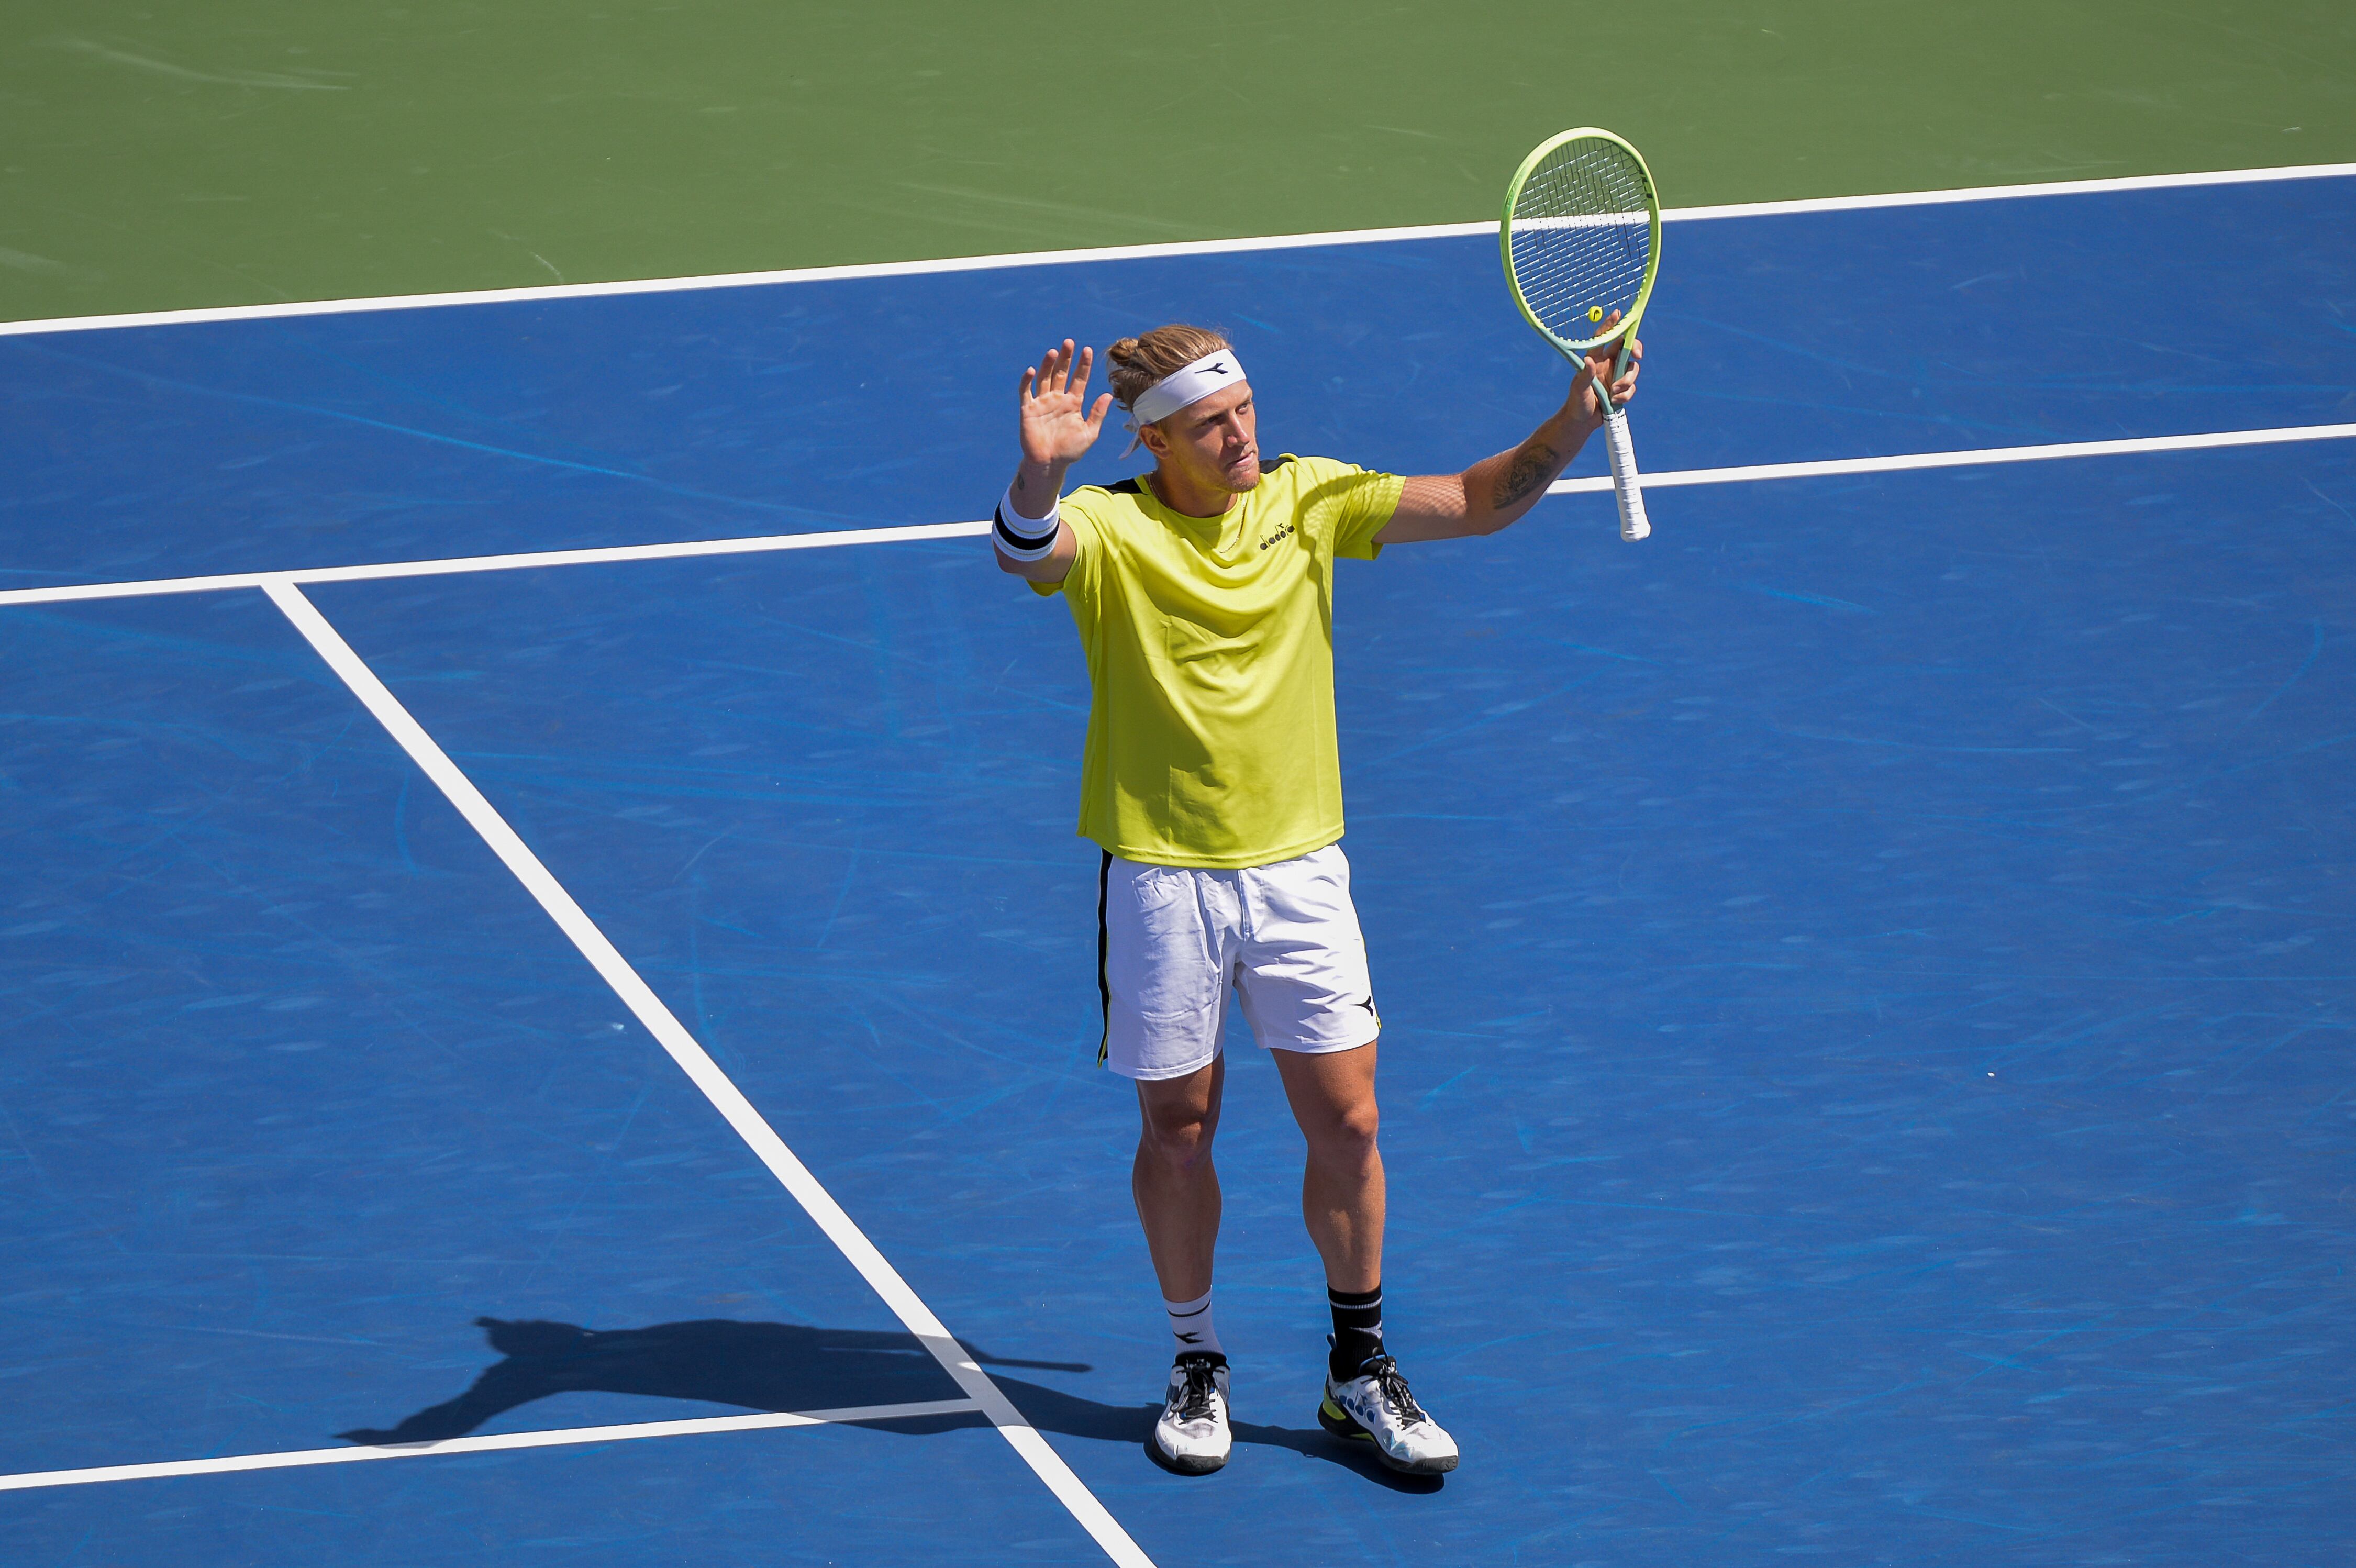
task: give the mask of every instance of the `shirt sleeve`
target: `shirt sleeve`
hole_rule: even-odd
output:
[[[1033,591],[1043,597],[1063,593],[1069,602],[1076,619],[1085,627],[1093,623],[1098,607],[1105,546],[1101,523],[1083,489],[1061,499],[1059,511],[1064,524],[1072,531],[1077,552],[1064,579],[1055,584],[1030,583]]]
[[[1404,489],[1404,478],[1324,458],[1295,458],[1302,465],[1309,511],[1315,517],[1336,558],[1376,559],[1382,547],[1374,539],[1395,515]]]

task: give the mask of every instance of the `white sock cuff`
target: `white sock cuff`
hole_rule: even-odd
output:
[[[1164,1305],[1178,1352],[1183,1355],[1191,1352],[1209,1352],[1224,1356],[1224,1348],[1219,1339],[1211,1309],[1212,1293],[1207,1291],[1201,1296],[1189,1302],[1173,1302],[1164,1299]]]

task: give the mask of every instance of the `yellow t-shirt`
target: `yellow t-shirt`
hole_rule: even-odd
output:
[[[1268,865],[1334,843],[1344,832],[1331,660],[1333,567],[1336,557],[1375,558],[1374,536],[1394,515],[1405,480],[1328,459],[1287,455],[1263,467],[1261,481],[1221,518],[1194,519],[1166,509],[1140,480],[1078,489],[1060,503],[1079,551],[1061,585],[1033,585],[1039,594],[1064,593],[1082,639],[1094,691],[1084,757],[1078,832],[1121,858],[1165,865],[1226,868]]]

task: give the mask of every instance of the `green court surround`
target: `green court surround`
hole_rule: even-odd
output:
[[[2356,8],[2316,0],[2246,4],[1739,4],[1398,5],[771,4],[715,0],[654,5],[433,0],[410,5],[38,0],[0,14],[0,319],[613,279],[1487,218],[1517,157],[1546,134],[1580,121],[1609,124],[1643,146],[1673,205],[2356,160]]]

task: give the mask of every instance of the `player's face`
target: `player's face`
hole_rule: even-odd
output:
[[[1256,409],[1248,382],[1225,389],[1194,403],[1145,430],[1143,438],[1161,464],[1179,470],[1187,479],[1203,488],[1237,494],[1256,488],[1260,477],[1256,432]]]

